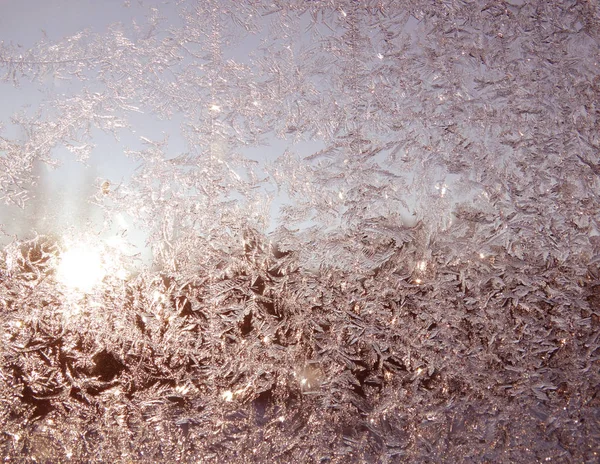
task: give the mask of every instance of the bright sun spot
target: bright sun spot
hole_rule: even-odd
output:
[[[94,287],[102,281],[106,274],[106,271],[103,265],[100,251],[96,249],[80,245],[69,249],[62,254],[57,269],[57,280],[68,287],[84,292],[91,292]]]

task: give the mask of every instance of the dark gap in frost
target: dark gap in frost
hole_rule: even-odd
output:
[[[242,336],[245,336],[249,334],[253,329],[252,320],[252,316],[253,318],[252,312],[250,312],[246,315],[245,315],[243,320],[241,324],[240,325],[240,329]]]
[[[98,377],[102,381],[109,382],[118,377],[125,367],[114,355],[104,350],[102,350],[93,357],[94,366],[91,371],[91,375]]]

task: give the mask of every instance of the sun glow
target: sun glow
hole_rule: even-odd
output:
[[[82,245],[77,245],[68,249],[61,255],[57,270],[57,280],[69,288],[87,293],[91,292],[103,279],[106,275],[106,270],[103,264],[102,255],[99,249]]]
[[[131,276],[127,265],[128,255],[133,251],[121,234],[103,239],[95,236],[79,238],[65,237],[61,247],[62,251],[55,260],[56,280],[67,289],[69,294],[77,300],[85,294],[90,294],[106,279],[110,280],[125,281]]]

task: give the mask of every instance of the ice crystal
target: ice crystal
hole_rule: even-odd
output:
[[[126,216],[148,232],[154,265],[138,270],[97,234],[81,273],[94,266],[99,277],[92,283],[70,285],[64,263],[78,253],[78,234],[17,236],[3,251],[0,263],[0,450],[5,460],[44,462],[421,462],[597,462],[600,449],[600,331],[600,136],[600,10],[596,1],[472,1],[388,0],[258,1],[200,0],[160,6],[180,11],[180,23],[166,25],[158,8],[130,28],[117,24],[101,35],[85,31],[52,44],[43,40],[29,50],[0,43],[0,65],[6,84],[45,83],[46,76],[74,82],[67,92],[51,94],[35,114],[16,114],[11,121],[22,129],[22,138],[0,137],[0,199],[23,207],[35,185],[35,163],[54,163],[53,151],[64,146],[81,162],[89,158],[97,129],[119,136],[130,133],[139,114],[182,121],[179,136],[186,141],[186,152],[173,152],[166,137],[136,126],[140,144],[123,151],[140,165],[130,180],[99,179],[93,200],[109,218]],[[281,210],[271,219],[271,200]]]

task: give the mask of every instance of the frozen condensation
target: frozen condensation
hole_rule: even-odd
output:
[[[74,84],[51,92],[39,111],[18,113],[11,122],[22,129],[19,138],[0,133],[0,198],[7,204],[26,206],[35,183],[35,163],[53,163],[55,150],[66,148],[83,162],[91,155],[98,130],[120,137],[134,134],[139,143],[122,151],[140,166],[130,180],[98,179],[89,200],[102,207],[108,226],[117,217],[147,231],[154,263],[140,270],[99,234],[85,233],[106,256],[88,261],[75,275],[112,263],[94,282],[72,286],[62,266],[81,231],[16,237],[4,248],[0,265],[0,451],[5,460],[40,462],[287,462],[291,463],[500,462],[598,462],[600,449],[600,198],[600,12],[598,1],[324,0],[198,0],[161,4],[134,25],[115,25],[103,33],[82,32],[52,43],[44,39],[31,49],[0,43],[0,71],[6,86],[31,82],[43,89],[48,75]],[[186,150],[174,153],[167,137],[135,123],[141,115],[182,124],[171,137],[184,139]],[[160,18],[176,9],[181,18],[172,24]]]

